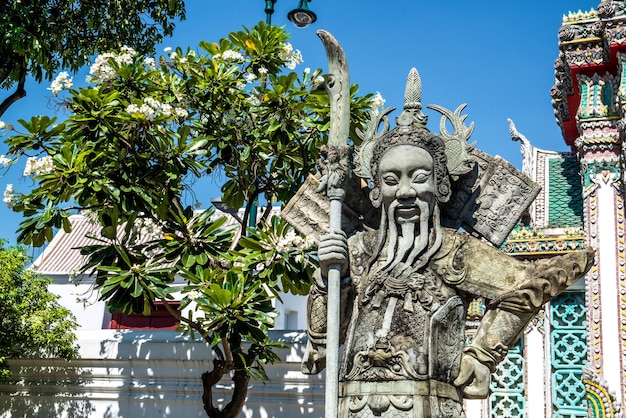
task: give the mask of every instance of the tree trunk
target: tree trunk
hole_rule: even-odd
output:
[[[239,371],[235,371],[233,378],[234,386],[231,401],[227,404],[221,410],[213,405],[212,390],[215,385],[220,381],[227,371],[225,367],[225,361],[214,360],[214,366],[213,370],[202,373],[203,393],[202,398],[205,412],[209,418],[236,418],[239,414],[244,406],[247,395],[247,389],[250,377]]]

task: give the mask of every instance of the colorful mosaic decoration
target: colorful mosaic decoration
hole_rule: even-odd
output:
[[[584,233],[580,227],[569,227],[563,229],[563,235],[556,237],[546,237],[541,230],[535,231],[528,227],[518,225],[511,233],[508,239],[501,249],[508,253],[517,253],[527,255],[554,254],[560,252],[566,252],[580,250],[584,248],[586,244]]]
[[[600,76],[597,73],[592,76],[579,75],[579,84],[581,95],[581,101],[578,110],[577,116],[580,120],[584,119],[603,118],[619,116],[619,109],[615,103],[619,82],[612,73]]]
[[[588,403],[589,403],[590,416],[594,418],[622,418],[620,403],[615,398],[614,393],[610,393],[607,389],[608,385],[606,381],[603,379],[591,369],[584,369],[583,372],[584,379],[583,381],[586,387]]]
[[[551,301],[550,308],[550,321],[551,331],[550,335],[552,374],[552,400],[553,416],[566,418],[583,417],[588,417],[585,386],[583,382],[583,369],[586,365],[587,349],[587,324],[584,292],[565,292]]]

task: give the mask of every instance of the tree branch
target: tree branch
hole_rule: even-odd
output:
[[[0,74],[0,85],[1,85],[8,79],[10,75],[10,71],[8,69]]]
[[[262,220],[263,222],[267,222],[270,216],[272,207],[271,199],[268,199],[267,202],[262,218]]]
[[[25,82],[25,78],[22,78],[18,83],[16,90],[3,101],[0,105],[0,118],[6,111],[10,106],[19,100],[26,96],[26,92],[24,88]]]
[[[206,333],[198,323],[191,321],[187,318],[183,317],[178,311],[171,306],[167,300],[161,299],[164,306],[169,313],[180,322],[184,322],[199,333],[207,343],[211,343]],[[217,346],[212,348],[215,351],[218,362],[219,361],[225,364],[226,358],[223,351]]]

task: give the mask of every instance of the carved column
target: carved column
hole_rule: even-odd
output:
[[[619,143],[616,119],[604,116],[603,120],[586,121],[579,110],[579,128],[582,135],[577,141],[580,153],[583,178],[585,226],[588,243],[597,249],[596,263],[587,279],[588,330],[589,334],[588,356],[589,366],[594,372],[602,376],[612,390],[618,393],[618,402],[623,398],[625,371],[625,354],[623,342],[626,338],[626,327],[622,318],[626,318],[626,289],[624,281],[623,208],[624,195],[622,185],[621,147]]]
[[[578,152],[582,170],[584,206],[584,226],[588,243],[597,249],[596,263],[586,277],[586,294],[588,338],[587,344],[589,373],[598,378],[593,381],[608,393],[615,392],[617,405],[624,403],[626,384],[626,299],[624,235],[624,172],[623,168],[626,118],[626,78],[624,74],[626,45],[626,2],[602,1],[594,11],[571,13],[563,17],[563,24],[559,31],[559,56],[555,63],[555,85],[551,92],[556,118],[566,143]],[[606,408],[591,408],[596,398],[588,395],[590,417],[598,412],[610,416]]]

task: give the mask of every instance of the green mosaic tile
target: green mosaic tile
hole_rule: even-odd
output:
[[[548,194],[549,198],[548,205],[548,227],[554,227],[578,226],[582,224],[583,208],[582,187],[579,173],[580,169],[579,163],[575,157],[569,157],[567,158],[553,158],[549,160],[548,187]]]

